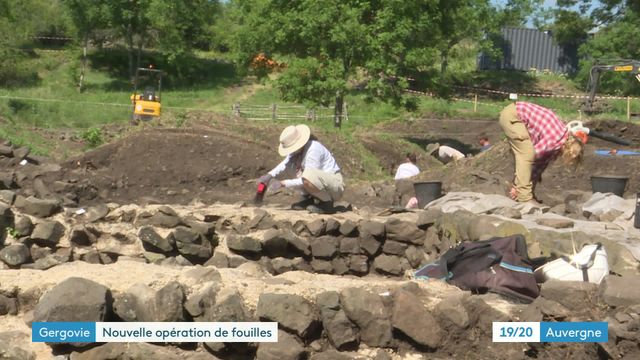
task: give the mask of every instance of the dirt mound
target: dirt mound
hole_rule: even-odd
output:
[[[217,201],[228,203],[251,200],[255,190],[254,180],[281,161],[274,148],[283,124],[261,124],[225,119],[206,119],[199,123],[190,122],[190,128],[157,128],[141,129],[104,146],[63,163],[61,169],[42,174],[37,166],[20,166],[10,160],[5,169],[16,173],[20,188],[31,189],[33,180],[38,176],[52,190],[60,195],[69,194],[83,206],[98,202],[187,204],[196,198],[208,204]],[[424,172],[421,178],[442,179],[446,191],[467,190],[489,193],[505,193],[505,182],[513,178],[513,159],[496,120],[423,119],[412,121],[387,123],[354,135],[353,143],[345,141],[340,134],[315,128],[320,138],[332,151],[344,173],[348,189],[344,200],[357,205],[390,206],[390,201],[384,196],[361,196],[370,192],[369,180],[376,180],[383,173],[389,181],[409,150],[419,153],[419,166]],[[591,190],[590,177],[594,175],[623,175],[631,177],[626,195],[633,195],[640,190],[640,156],[602,156],[595,153],[596,149],[632,150],[640,146],[640,126],[632,123],[602,121],[587,125],[599,131],[613,134],[632,142],[632,146],[621,146],[592,137],[586,149],[583,165],[576,170],[565,168],[558,162],[546,170],[537,195],[544,200],[557,200],[570,189]],[[426,145],[433,142],[448,145],[475,156],[445,167],[423,151]],[[487,135],[494,145],[490,152],[478,154],[477,141],[480,135]],[[269,198],[280,203],[294,202],[294,193]]]
[[[148,131],[136,133],[115,142],[86,153],[62,164],[62,170],[52,176],[64,181],[80,181],[86,186],[94,187],[100,198],[119,203],[138,202],[143,196],[155,198],[160,201],[168,200],[175,203],[184,203],[211,191],[221,194],[227,193],[229,188],[237,188],[250,179],[254,179],[265,172],[268,166],[277,162],[276,154],[265,146],[239,136],[220,131],[196,129],[152,129]],[[221,196],[219,200],[234,201],[243,200]]]
[[[379,160],[385,171],[392,174],[396,167],[404,158],[404,154],[408,148],[402,149],[384,139],[389,136],[394,135],[423,149],[427,144],[436,142],[456,148],[467,154],[473,154],[474,156],[446,166],[436,163],[422,151],[418,166],[424,171],[418,178],[424,180],[441,180],[446,191],[472,191],[504,194],[506,189],[505,181],[512,181],[514,172],[513,157],[497,120],[422,119],[413,121],[386,123],[369,132],[369,137],[362,143]],[[563,197],[566,191],[575,190],[591,191],[591,175],[612,175],[629,176],[629,181],[625,196],[634,196],[640,189],[640,156],[619,155],[615,156],[604,156],[596,154],[595,150],[640,150],[640,125],[616,121],[599,121],[586,124],[591,129],[610,134],[631,142],[631,146],[625,146],[592,137],[586,147],[583,162],[577,169],[564,167],[560,160],[551,164],[543,175],[543,182],[538,185],[537,194],[545,202],[556,203]],[[494,145],[487,153],[479,153],[478,140],[481,135],[487,136]]]
[[[634,196],[640,189],[640,156],[627,156],[623,155],[605,156],[597,154],[595,150],[632,150],[637,149],[640,142],[640,125],[618,122],[601,122],[587,125],[594,129],[621,137],[631,142],[631,146],[623,146],[592,137],[586,146],[582,164],[576,168],[564,166],[559,159],[549,166],[543,175],[543,180],[539,185],[536,191],[537,195],[544,201],[552,204],[559,202],[567,191],[574,190],[591,191],[591,176],[602,175],[628,176],[629,180],[625,196]],[[449,190],[464,190],[494,193],[504,193],[506,189],[505,182],[513,180],[514,168],[513,156],[506,140],[500,140],[488,151],[447,166],[442,169],[428,169],[422,177],[431,179],[436,178],[443,180],[445,187]]]

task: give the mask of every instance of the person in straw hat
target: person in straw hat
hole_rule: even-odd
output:
[[[465,158],[465,155],[461,152],[451,147],[445,145],[441,145],[438,143],[431,143],[426,146],[426,151],[429,155],[433,155],[445,164],[446,164],[452,161],[456,161]]]
[[[275,180],[275,188],[282,187],[301,190],[302,198],[291,206],[293,210],[307,210],[314,213],[335,213],[333,203],[341,199],[344,189],[343,179],[340,168],[330,151],[312,135],[310,129],[307,125],[287,126],[280,135],[278,151],[281,156],[285,157],[283,161],[265,175],[259,178],[258,182],[267,184],[287,170],[295,174],[295,179]]]
[[[582,158],[584,145],[587,141],[587,134],[583,132],[572,134],[554,112],[544,107],[529,102],[515,102],[505,107],[500,113],[499,122],[507,138],[515,158],[515,178],[509,194],[512,199],[521,202],[538,202],[534,195],[535,185],[541,181],[541,175],[551,161],[561,156],[566,165],[579,164]]]

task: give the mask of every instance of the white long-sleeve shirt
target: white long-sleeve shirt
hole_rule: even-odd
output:
[[[399,166],[395,175],[394,180],[397,180],[412,177],[419,174],[420,173],[420,169],[414,164],[410,162],[407,162],[403,163]]]
[[[290,169],[295,171],[296,175],[296,179],[288,179],[283,181],[284,187],[294,187],[303,185],[303,181],[301,176],[304,169],[317,169],[334,174],[340,171],[340,169],[331,153],[326,147],[316,140],[312,140],[306,144],[302,153],[295,155],[290,154],[286,156],[284,160],[268,173],[272,176],[276,177],[285,170]]]
[[[447,163],[453,160],[456,161],[465,158],[465,155],[461,152],[451,147],[443,145],[439,147],[438,152],[438,156],[443,163]]]

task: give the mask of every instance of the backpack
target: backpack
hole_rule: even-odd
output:
[[[508,237],[498,237],[483,241],[469,242],[462,243],[450,249],[442,255],[440,259],[417,270],[414,274],[417,279],[441,279],[464,290],[469,290],[475,293],[494,292],[520,302],[531,303],[539,294],[539,290],[528,254],[525,240],[522,235],[513,235]]]

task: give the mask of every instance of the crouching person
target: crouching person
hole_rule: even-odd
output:
[[[270,189],[282,187],[299,190],[301,194],[301,198],[291,206],[293,210],[307,210],[313,213],[326,214],[335,213],[334,202],[341,200],[344,189],[344,185],[341,171],[330,151],[311,134],[310,128],[306,125],[296,125],[285,128],[280,135],[278,153],[285,157],[283,161],[265,175],[261,177],[258,181],[265,184],[287,171],[295,174],[295,178],[282,180],[273,180],[277,182],[270,185]]]

